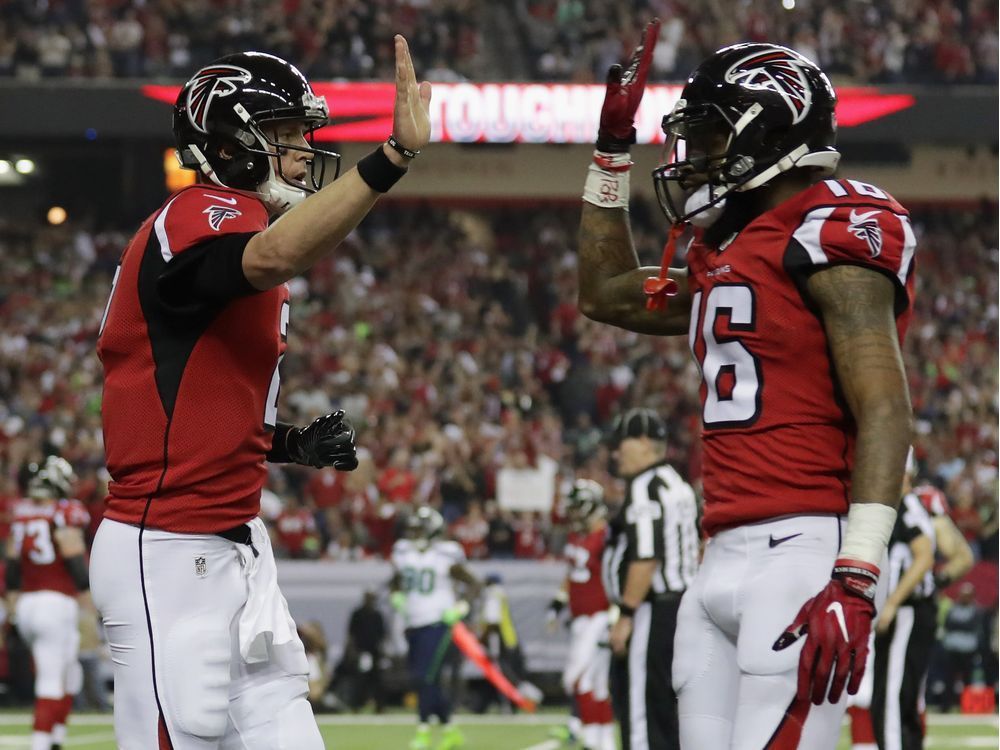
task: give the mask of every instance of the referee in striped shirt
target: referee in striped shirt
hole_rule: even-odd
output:
[[[923,746],[923,695],[930,654],[935,638],[937,611],[933,573],[935,537],[931,519],[916,494],[910,491],[911,471],[909,465],[903,487],[904,494],[889,543],[887,584],[890,592],[875,624],[874,677],[871,713],[879,750],[920,750]]]
[[[613,707],[621,728],[622,750],[679,750],[677,702],[671,682],[674,632],[680,597],[693,579],[698,565],[697,503],[694,491],[665,460],[667,432],[665,422],[651,409],[638,408],[626,411],[615,420],[609,438],[618,474],[628,482],[626,497],[618,514],[610,521],[608,541],[602,561],[603,580],[609,600],[616,602],[620,613],[610,633],[610,643],[614,656],[610,675]]]

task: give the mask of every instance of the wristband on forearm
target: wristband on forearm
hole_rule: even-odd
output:
[[[584,188],[583,200],[601,208],[623,208],[628,211],[629,197],[629,171],[633,163],[628,153],[612,153],[599,151],[594,152],[592,163],[589,166]]]
[[[292,425],[278,422],[275,426],[273,435],[271,448],[266,455],[266,460],[271,463],[291,463],[294,459],[289,455],[288,444],[288,436],[290,431],[297,429]]]
[[[896,508],[879,503],[854,501],[850,506],[847,523],[838,559],[861,562],[873,567],[877,576],[897,518]]]
[[[618,605],[619,615],[621,617],[626,617],[633,618],[635,614],[636,610],[635,608],[625,604],[624,602],[618,602],[617,607]]]
[[[548,605],[548,609],[555,613],[557,615],[564,609],[568,601],[568,593],[564,590],[560,589],[555,595]]]
[[[396,165],[388,158],[380,144],[372,153],[362,158],[356,165],[359,175],[366,184],[378,193],[386,193],[406,173],[407,169]]]

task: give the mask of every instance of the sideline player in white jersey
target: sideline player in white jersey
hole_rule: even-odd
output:
[[[88,597],[89,583],[83,529],[89,522],[89,515],[78,500],[69,499],[75,478],[71,465],[64,458],[49,456],[29,481],[27,498],[16,506],[6,556],[7,611],[14,613],[17,630],[31,650],[35,668],[35,702],[31,750],[57,750],[65,740],[67,719],[71,709],[73,697],[81,688],[83,675],[79,660],[78,597]]]
[[[418,695],[419,722],[416,734],[410,745],[410,750],[428,750],[431,746],[430,718],[436,715],[443,728],[442,737],[435,750],[452,750],[464,746],[464,737],[450,722],[452,707],[441,685],[441,666],[450,643],[450,627],[469,612],[468,599],[457,597],[453,581],[464,584],[467,598],[475,599],[483,585],[465,566],[465,554],[458,543],[440,538],[444,529],[444,520],[440,513],[429,507],[420,507],[407,519],[405,537],[394,544],[391,560],[395,573],[390,584],[393,606],[405,616],[408,647],[408,664]]]

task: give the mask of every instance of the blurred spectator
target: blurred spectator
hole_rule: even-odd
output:
[[[735,4],[724,0],[640,0],[618,5],[595,0],[517,0],[515,16],[523,52],[523,62],[538,80],[602,81],[610,64],[628,57],[648,19],[660,17],[661,29],[653,60],[653,78],[681,80],[705,57],[722,46],[740,42],[765,41],[784,44],[810,58],[835,77],[858,81],[901,83],[995,83],[997,79],[997,6],[982,0],[918,0],[914,2],[872,3],[855,0],[837,4],[800,0],[787,10],[783,3],[757,0]]]
[[[290,494],[285,497],[285,506],[274,521],[278,549],[275,553],[295,559],[313,559],[319,556],[321,550],[320,539],[315,518],[311,510],[303,506],[296,495]]]
[[[327,642],[321,623],[314,621],[309,621],[298,625],[297,630],[304,646],[308,665],[308,682],[309,686],[308,699],[314,710],[321,710],[323,705],[322,701],[330,682],[331,672],[327,656]]]
[[[198,0],[93,0],[89,2],[39,3],[29,0],[6,0],[0,4],[0,75],[32,80],[44,76],[137,77],[188,77],[192,69],[228,53],[250,49],[269,52],[294,60],[310,78],[392,78],[394,67],[392,34],[407,34],[416,66],[423,78],[438,81],[461,81],[482,68],[477,3],[472,0],[386,0],[377,4],[359,0],[318,0],[308,3],[275,3],[268,0],[246,0],[242,2],[202,2]]]
[[[348,635],[342,660],[338,666],[334,680],[338,691],[352,710],[360,710],[370,700],[374,701],[375,713],[381,713],[383,708],[382,664],[383,646],[387,633],[386,623],[377,606],[377,594],[369,589],[364,593],[361,605],[351,613],[348,628]]]
[[[956,601],[950,605],[945,616],[940,643],[943,654],[941,664],[943,668],[942,683],[931,687],[938,695],[938,700],[942,711],[948,712],[959,700],[963,688],[972,683],[974,671],[982,667],[981,655],[983,651],[986,622],[985,614],[975,600],[975,589],[972,583],[965,583],[960,586]]]
[[[564,534],[558,512],[515,516],[497,505],[497,471],[553,461],[561,478],[583,476],[602,482],[613,501],[621,490],[609,477],[601,429],[620,409],[641,403],[671,414],[674,459],[696,485],[700,478],[698,376],[683,337],[654,338],[625,333],[584,319],[575,311],[575,208],[554,203],[531,209],[434,207],[397,204],[390,218],[373,216],[345,243],[344,251],[296,281],[289,336],[297,339],[282,364],[281,413],[294,423],[339,406],[358,416],[360,467],[348,475],[272,465],[261,506],[279,553],[344,560],[386,555],[395,538],[398,513],[416,500],[440,506],[456,536],[477,556],[534,558],[558,553]],[[106,478],[100,422],[100,366],[93,349],[115,266],[129,233],[69,226],[41,227],[20,219],[0,219],[0,248],[5,264],[0,286],[0,496],[14,496],[25,464],[55,450],[71,460],[81,480],[78,492],[99,519]],[[981,560],[997,560],[997,220],[995,204],[978,207],[917,207],[912,217],[919,248],[915,314],[904,348],[918,433],[915,443],[921,472],[952,500],[953,516]],[[663,236],[658,215],[639,199],[633,205],[635,239],[645,262],[653,262]]]

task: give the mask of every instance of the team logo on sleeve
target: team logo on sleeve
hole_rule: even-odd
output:
[[[229,96],[237,90],[237,84],[247,84],[252,78],[251,72],[239,67],[228,65],[213,65],[202,69],[196,74],[189,88],[187,99],[187,114],[190,122],[200,132],[207,133],[207,117],[214,99]]]
[[[804,67],[799,59],[784,51],[768,51],[756,52],[742,59],[727,70],[724,77],[726,82],[755,90],[768,90],[779,94],[791,111],[793,117],[792,124],[798,124],[808,113],[811,106],[811,91]]]
[[[883,244],[882,230],[875,216],[880,213],[878,209],[864,213],[859,213],[853,208],[850,213],[848,230],[859,239],[866,241],[873,259],[880,255]]]
[[[208,222],[210,226],[214,231],[218,232],[223,222],[228,219],[236,218],[242,215],[240,211],[230,206],[216,205],[211,205],[202,212],[208,216]]]

